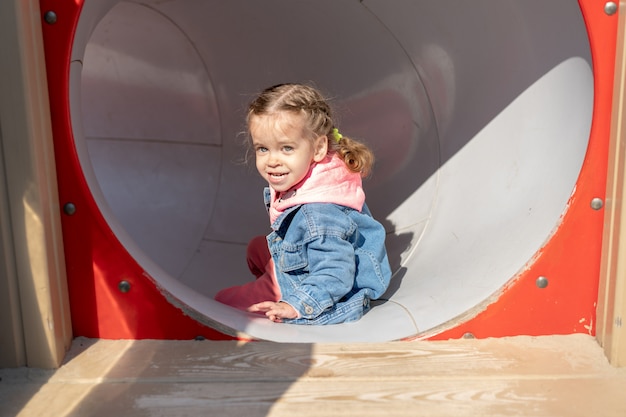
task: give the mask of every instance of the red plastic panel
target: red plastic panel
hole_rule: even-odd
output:
[[[66,1],[40,0],[56,156],[60,199],[62,204],[72,203],[76,209],[74,214],[64,214],[62,221],[74,335],[116,339],[140,339],[144,338],[187,339],[202,336],[212,339],[231,338],[188,316],[163,295],[155,282],[126,251],[109,228],[95,203],[81,170],[74,142],[70,120],[69,91],[70,56],[74,33],[81,10],[82,0]],[[558,229],[523,272],[509,283],[488,305],[478,306],[464,318],[441,326],[420,337],[436,339],[458,338],[468,332],[477,337],[519,335],[564,334],[580,332],[594,334],[603,221],[603,210],[593,210],[590,205],[592,198],[604,199],[617,25],[617,15],[609,16],[604,11],[604,3],[596,0],[579,0],[587,26],[593,59],[595,102],[589,147],[576,187]],[[57,17],[56,23],[45,23],[44,14],[53,9]],[[539,277],[546,277],[548,285],[542,289],[536,284]],[[119,285],[124,280],[130,285],[130,291],[122,292]]]
[[[69,74],[71,50],[75,28],[81,11],[82,1],[62,1],[42,0],[40,4],[44,39],[59,190],[61,204],[72,203],[75,207],[75,213],[71,215],[63,214],[62,222],[74,336],[80,336],[119,339],[190,339],[200,336],[212,339],[226,339],[231,338],[197,322],[167,300],[157,287],[155,283],[129,255],[108,227],[92,197],[81,170],[74,143],[70,120],[69,93]],[[57,19],[52,25],[44,21],[45,13],[51,10],[56,13]],[[130,284],[130,291],[122,292],[119,287],[122,280]]]

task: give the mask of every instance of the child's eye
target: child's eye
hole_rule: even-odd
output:
[[[259,153],[263,153],[267,152],[268,149],[266,147],[262,147],[260,146],[256,148],[256,152]]]
[[[283,149],[283,151],[287,152],[291,152],[295,149],[291,146],[284,146]]]

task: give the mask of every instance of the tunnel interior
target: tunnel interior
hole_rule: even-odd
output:
[[[344,1],[320,0],[314,2],[166,0],[107,1],[84,3],[73,43],[70,82],[71,119],[77,152],[86,181],[106,221],[124,247],[165,292],[182,301],[193,316],[260,339],[279,341],[382,341],[406,338],[449,324],[489,302],[523,269],[557,228],[575,186],[587,150],[593,105],[593,74],[586,27],[577,3],[569,1],[429,2]],[[245,246],[251,237],[269,233],[269,221],[262,202],[263,183],[253,166],[244,162],[244,117],[247,103],[264,87],[283,82],[309,82],[326,93],[337,115],[341,131],[368,144],[376,153],[374,172],[364,181],[368,204],[374,216],[384,224],[393,276],[389,290],[359,322],[329,326],[301,326],[280,324],[221,305],[211,298],[219,289],[253,280],[245,261]]]

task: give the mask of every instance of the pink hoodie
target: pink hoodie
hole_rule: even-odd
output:
[[[365,196],[362,186],[362,179],[360,173],[355,173],[349,170],[342,159],[335,153],[333,156],[328,156],[320,162],[313,165],[304,179],[285,193],[279,194],[270,186],[271,198],[269,213],[271,225],[287,209],[297,205],[309,203],[331,203],[349,207],[361,211],[365,200]]]

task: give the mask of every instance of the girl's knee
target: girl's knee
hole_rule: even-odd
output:
[[[258,253],[267,252],[269,255],[269,250],[267,245],[267,241],[265,236],[256,236],[249,241],[247,248],[247,252],[249,255]]]
[[[257,277],[261,276],[265,272],[265,268],[271,257],[265,236],[257,236],[250,240],[247,249],[247,260],[249,268],[253,274]]]

